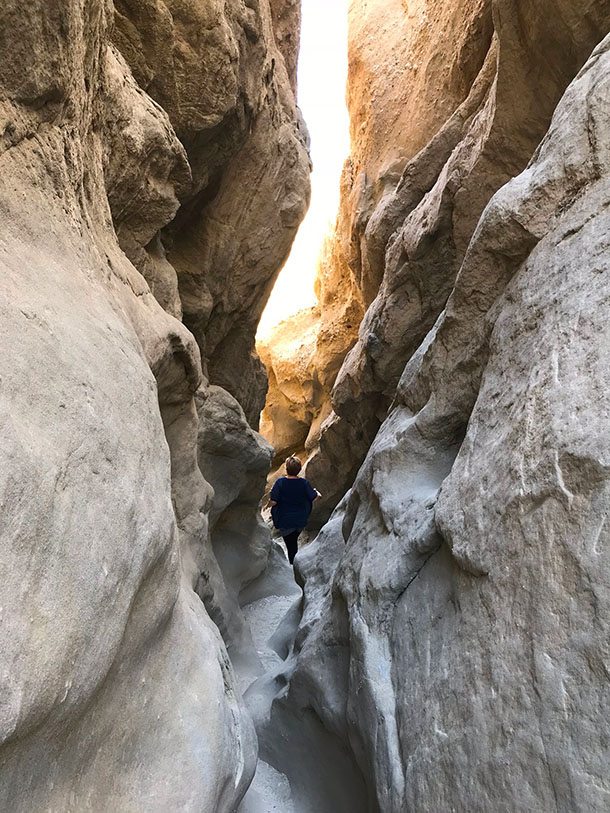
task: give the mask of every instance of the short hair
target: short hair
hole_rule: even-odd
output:
[[[297,457],[291,456],[286,460],[285,465],[286,471],[288,475],[293,476],[297,476],[300,472],[302,468],[302,463]]]

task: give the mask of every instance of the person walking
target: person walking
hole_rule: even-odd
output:
[[[270,495],[271,512],[274,526],[279,530],[286,546],[289,561],[292,565],[298,549],[298,537],[307,524],[314,501],[322,496],[306,479],[299,476],[302,466],[301,461],[295,457],[290,457],[285,461],[286,476],[282,476],[275,482]]]

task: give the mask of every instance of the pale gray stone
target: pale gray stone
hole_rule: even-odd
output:
[[[610,496],[610,449],[607,438],[610,334],[608,324],[610,249],[610,56],[610,37],[596,50],[559,105],[547,135],[528,168],[494,196],[478,224],[445,311],[404,372],[395,401],[347,497],[319,539],[330,550],[312,554],[317,567],[303,554],[306,608],[288,695],[273,708],[278,734],[301,727],[316,745],[332,735],[350,752],[369,791],[368,809],[385,811],[472,810],[606,811],[609,803],[608,758],[610,590],[606,517]],[[294,788],[305,785],[308,778],[291,772],[278,748],[270,762],[288,773]],[[317,770],[304,757],[299,764],[311,781]],[[318,810],[337,809],[321,800]]]

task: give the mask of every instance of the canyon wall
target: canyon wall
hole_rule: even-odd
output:
[[[0,630],[0,808],[14,811],[149,810],[233,811],[254,774],[257,746],[219,627],[231,649],[248,643],[236,596],[241,582],[223,574],[213,550],[227,540],[232,504],[237,504],[252,555],[239,576],[244,583],[264,570],[272,543],[256,515],[270,453],[246,422],[256,423],[266,384],[252,347],[256,320],[307,205],[309,161],[293,91],[299,5],[266,2],[147,2],[143,0],[34,0],[26,5],[9,0],[0,10],[0,266],[0,332],[1,532],[2,622]],[[243,478],[224,491],[214,455],[219,453],[228,481],[238,472]],[[244,498],[247,480],[259,491]]]
[[[398,184],[369,209],[361,234],[361,269],[377,268],[379,286],[334,387],[337,414],[324,430],[341,453],[336,459],[322,447],[328,478],[341,477],[356,441],[338,443],[359,431],[366,454],[353,483],[314,542],[297,556],[297,572],[305,591],[301,623],[285,673],[290,688],[278,696],[262,742],[267,760],[288,774],[299,811],[558,810],[605,811],[609,805],[608,753],[610,589],[607,514],[610,503],[610,450],[607,437],[610,385],[608,308],[610,304],[610,37],[610,7],[604,2],[549,3],[480,3],[481,24],[472,28],[490,47],[464,100],[405,169]],[[427,19],[443,27],[443,4],[435,4]],[[298,732],[316,745],[281,746]],[[323,788],[311,795],[315,777],[322,777]],[[493,36],[483,20],[491,13]]]
[[[258,747],[242,688],[257,726],[263,765],[289,777],[294,811],[607,810],[610,802],[607,765],[610,619],[607,515],[610,502],[608,329],[610,204],[610,7],[605,0],[351,1],[350,86],[352,153],[344,171],[338,224],[321,257],[317,309],[299,315],[262,352],[273,384],[265,419],[285,432],[275,450],[308,452],[308,473],[325,497],[316,521],[330,520],[297,558],[298,590],[258,511],[273,451],[256,431],[267,378],[253,347],[256,323],[309,201],[307,134],[294,100],[300,5],[290,0],[35,0],[23,5],[11,0],[0,10],[0,316],[1,541],[0,808],[13,811],[184,810],[233,813],[255,773]],[[262,629],[279,602],[287,618],[266,640]]]
[[[316,354],[320,317],[319,308],[306,309],[278,324],[267,339],[258,342],[257,349],[268,373],[269,387],[265,408],[261,416],[261,434],[272,439],[276,465],[281,465],[287,456],[294,454],[303,457],[324,392],[320,382],[316,365]]]
[[[607,29],[607,4],[594,0],[577,4],[553,2],[526,5],[516,0],[465,2],[355,2],[350,3],[348,103],[351,121],[351,154],[343,173],[341,202],[335,233],[323,251],[318,279],[321,319],[314,362],[322,393],[312,408],[315,415],[307,446],[307,473],[325,497],[318,509],[318,524],[325,520],[352,482],[390,406],[401,372],[444,308],[480,216],[495,191],[524,169],[547,129],[560,96]]]
[[[254,338],[259,319],[278,272],[286,258],[309,200],[309,165],[306,128],[295,105],[294,88],[300,9],[299,3],[229,0],[202,3],[197,0],[148,3],[138,0],[117,0],[114,38],[142,88],[164,108],[188,156],[192,179],[188,192],[181,197],[181,208],[158,240],[148,244],[148,254],[166,253],[172,268],[154,263],[153,286],[161,274],[164,289],[167,275],[178,288],[183,320],[196,338],[205,362],[204,369],[212,383],[223,387],[238,400],[255,429],[265,400],[266,382],[264,370],[254,351]],[[140,269],[145,276],[149,258]]]

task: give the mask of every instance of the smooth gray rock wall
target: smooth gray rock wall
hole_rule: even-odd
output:
[[[609,540],[606,517],[610,503],[609,391],[610,213],[610,37],[598,47],[559,105],[547,136],[527,169],[495,195],[478,224],[445,311],[406,368],[393,405],[350,492],[318,540],[318,559],[324,555],[328,565],[311,566],[309,552],[300,555],[305,582],[305,616],[297,640],[300,651],[287,700],[275,705],[279,730],[292,715],[314,714],[321,727],[348,747],[369,788],[369,810],[398,811],[460,810],[503,811],[527,810],[606,811],[610,802],[608,763],[610,584]],[[302,771],[292,782],[307,783]]]
[[[117,28],[110,0],[34,0],[25,4],[7,0],[0,11],[0,575],[0,809],[9,811],[234,811],[254,774],[257,752],[254,730],[241,698],[225,645],[196,590],[226,619],[227,629],[243,632],[244,622],[215,559],[209,534],[214,491],[199,469],[196,395],[203,380],[200,349],[180,320],[183,309],[176,272],[167,260],[161,234],[188,199],[190,216],[197,217],[209,201],[199,197],[220,165],[238,187],[240,161],[230,162],[246,144],[249,161],[268,166],[259,141],[248,144],[251,119],[274,106],[277,124],[263,145],[274,157],[262,199],[247,198],[258,213],[288,183],[294,193],[278,217],[275,245],[264,221],[264,239],[271,255],[258,291],[257,308],[289,245],[307,201],[309,164],[286,70],[276,47],[269,3],[118,3]],[[213,95],[227,47],[234,55],[240,39],[247,40],[228,105],[254,102],[229,150],[222,150],[225,132],[210,133],[198,150],[189,137],[219,124],[199,115]],[[168,111],[156,104],[133,76],[128,61],[148,80],[141,36],[161,62],[180,36],[198,46],[221,31],[220,53],[177,47],[161,71]],[[275,60],[282,99],[268,100],[265,71]],[[236,452],[237,464],[247,468],[247,436]],[[188,32],[169,15],[167,6],[189,18]],[[250,356],[252,337],[242,360],[246,372],[258,365]],[[245,572],[263,570],[270,539],[261,561],[244,565]],[[197,119],[182,122],[180,140],[173,127],[187,110]],[[250,384],[252,401],[260,401],[265,386]],[[250,221],[245,237],[260,243],[260,234]],[[227,424],[229,409],[204,417]],[[207,81],[192,81],[182,59]],[[273,187],[286,161],[292,170]],[[109,42],[113,33],[123,47],[123,55]],[[248,429],[239,406],[238,430]],[[181,222],[180,235],[188,240],[189,225]],[[232,296],[233,314],[240,310],[239,296]],[[223,331],[231,331],[231,315],[223,320]]]

